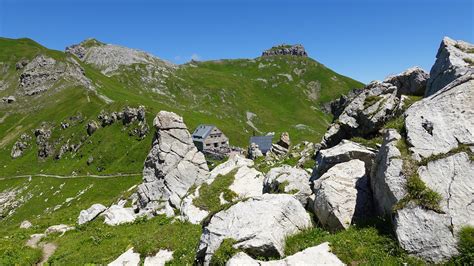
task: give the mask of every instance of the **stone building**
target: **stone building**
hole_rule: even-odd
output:
[[[213,125],[199,125],[192,134],[192,138],[195,145],[199,151],[208,151],[229,150],[229,140],[222,131]]]

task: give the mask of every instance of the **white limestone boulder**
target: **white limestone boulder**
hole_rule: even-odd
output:
[[[78,224],[81,225],[91,221],[96,218],[96,217],[107,209],[104,205],[100,204],[93,204],[92,206],[85,210],[82,210],[79,215],[78,220]]]
[[[264,182],[264,193],[271,193],[276,191],[279,193],[287,193],[292,194],[301,202],[303,206],[306,206],[308,202],[308,198],[312,193],[310,185],[310,174],[303,169],[284,165],[285,166],[273,168],[266,174]],[[284,191],[278,191],[282,186]]]
[[[329,265],[339,266],[346,265],[340,260],[331,252],[328,241],[317,246],[311,247],[292,255],[280,260],[264,261],[256,260],[249,256],[243,252],[240,252],[233,256],[226,264],[226,266],[271,266],[293,266],[302,265],[306,266]]]
[[[197,257],[205,266],[209,264],[214,253],[219,247],[224,239],[235,239],[234,247],[256,256],[283,256],[284,252],[285,238],[302,231],[312,226],[311,218],[297,199],[293,196],[286,194],[265,194],[259,197],[255,197],[238,203],[229,208],[214,215],[210,220],[208,225],[204,227],[198,250]]]
[[[131,248],[122,254],[115,260],[108,264],[108,266],[138,266],[140,262],[140,254],[134,252],[133,248]]]
[[[105,219],[104,218],[104,223],[112,226],[120,225],[121,224],[133,222],[135,220],[136,216],[134,212],[133,208],[126,208],[122,206],[118,205],[112,205],[106,210],[101,214]]]
[[[358,159],[364,162],[368,170],[370,170],[374,159],[376,155],[376,150],[366,147],[358,143],[348,140],[342,140],[339,144],[331,148],[325,149],[319,151],[316,157],[317,167],[317,174],[320,175],[324,174],[328,169],[337,164],[355,159]]]
[[[313,189],[315,196],[313,209],[319,221],[327,228],[332,231],[347,229],[352,223],[356,219],[360,217],[365,217],[370,215],[371,203],[372,200],[370,190],[368,177],[366,173],[365,163],[360,160],[357,159],[338,164],[334,166],[314,182],[314,187]]]
[[[234,181],[229,187],[229,189],[236,193],[239,198],[253,197],[262,195],[263,191],[263,185],[264,175],[260,172],[254,168],[250,168],[246,166],[241,166],[237,171],[234,177]]]
[[[150,256],[145,258],[143,266],[164,266],[166,263],[167,262],[172,260],[173,258],[173,251],[165,250],[159,250],[154,256]]]

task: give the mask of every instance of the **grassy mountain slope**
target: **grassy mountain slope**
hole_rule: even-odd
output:
[[[86,89],[80,86],[67,86],[69,81],[59,79],[48,91],[32,96],[23,95],[18,83],[22,70],[15,70],[16,63],[23,59],[32,60],[37,54],[45,55],[65,64],[70,64],[72,55],[47,49],[29,39],[14,40],[2,38],[0,42],[1,81],[4,89],[0,91],[0,97],[15,95],[17,102],[10,104],[0,104],[0,166],[3,167],[1,176],[6,177],[15,175],[40,173],[69,175],[74,172],[79,175],[92,174],[139,173],[151,142],[151,133],[142,141],[127,134],[135,125],[123,126],[120,122],[100,129],[90,137],[85,133],[88,121],[95,120],[101,111],[120,111],[123,107],[145,105],[147,112],[147,123],[151,128],[153,116],[160,110],[174,111],[183,116],[190,130],[202,123],[215,124],[229,136],[231,144],[245,147],[254,131],[263,133],[289,131],[294,142],[303,140],[318,141],[327,127],[330,117],[321,111],[321,105],[354,87],[360,87],[361,83],[335,73],[312,59],[287,56],[203,62],[194,62],[178,67],[168,75],[161,76],[159,91],[153,82],[142,82],[147,78],[146,65],[136,64],[122,67],[112,75],[105,75],[93,65],[76,60],[84,70],[85,75],[91,82],[93,89]],[[56,154],[65,142],[74,143],[81,139],[85,140],[78,153],[67,152],[59,161],[52,156],[41,160],[36,156],[38,151],[33,131],[41,126],[43,122],[52,130],[51,142]],[[10,153],[13,145],[24,132],[28,134],[34,138],[23,156],[12,160]],[[72,126],[63,130],[60,126],[61,122],[68,122]],[[72,122],[70,117],[81,116],[80,121]],[[86,162],[90,156],[95,160],[89,166]],[[249,119],[255,129],[248,124]],[[103,99],[113,100],[108,102]]]

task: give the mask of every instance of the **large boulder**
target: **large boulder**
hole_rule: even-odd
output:
[[[264,261],[256,260],[249,256],[243,252],[240,252],[233,256],[226,264],[226,266],[239,266],[243,265],[250,266],[269,266],[276,265],[280,266],[303,265],[341,265],[339,266],[346,265],[341,261],[332,253],[328,242],[325,242],[317,246],[307,248],[295,254],[280,260]]]
[[[456,41],[446,37],[441,42],[436,58],[437,59],[430,72],[430,78],[428,81],[425,96],[429,96],[434,94],[459,77],[466,75],[474,75],[474,45],[463,41]]]
[[[120,225],[121,224],[133,222],[136,218],[136,216],[133,209],[131,208],[126,208],[120,205],[112,205],[106,210],[100,214],[105,217],[104,222],[105,223],[112,226]]]
[[[370,215],[371,199],[372,201],[368,177],[366,174],[366,167],[364,162],[355,158],[354,160],[338,164],[334,166],[314,182],[314,189],[315,197],[313,209],[319,221],[331,231],[335,231],[348,228],[355,220],[361,217],[366,217]]]
[[[239,198],[253,197],[262,195],[263,187],[264,175],[260,172],[254,168],[250,168],[246,166],[243,166],[239,168],[234,176],[234,181],[229,187],[229,189],[237,194]]]
[[[263,186],[263,193],[285,193],[292,194],[301,202],[303,206],[306,206],[308,202],[308,199],[312,193],[310,185],[310,175],[304,170],[300,168],[297,168],[286,165],[280,167],[272,168],[266,175]]]
[[[370,148],[364,146],[358,143],[347,140],[342,140],[339,144],[329,149],[319,150],[316,157],[317,166],[316,173],[319,176],[325,173],[328,169],[337,164],[355,159],[363,160],[368,170],[370,169],[376,154],[376,151]]]
[[[107,209],[104,205],[100,204],[93,204],[92,206],[85,210],[82,210],[79,215],[78,220],[78,224],[81,225],[93,220],[96,217]]]
[[[443,212],[439,213],[409,204],[404,208],[396,212],[395,221],[395,231],[399,242],[402,247],[410,253],[420,257],[431,262],[438,263],[448,259],[458,253],[456,247],[457,237],[462,227],[467,225],[474,226],[474,206],[472,203],[472,193],[474,190],[474,164],[467,153],[463,152],[430,162],[425,166],[421,166],[418,170],[418,174],[421,180],[431,189],[440,194],[442,199],[439,204]]]
[[[385,132],[382,145],[378,152],[373,165],[370,181],[374,200],[375,209],[380,216],[392,215],[394,205],[406,195],[406,190],[405,190],[407,178],[403,175],[403,162],[400,151],[397,147],[397,143],[403,140],[401,136],[395,129],[389,129]]]
[[[470,145],[474,143],[474,110],[473,106],[474,100],[474,76],[464,76],[450,83],[450,84],[435,94],[413,104],[405,113],[405,124],[407,135],[407,140],[411,146],[410,150],[414,153],[417,158],[422,157],[426,158],[433,155],[446,153],[462,144]]]
[[[290,195],[284,194],[265,194],[259,197],[255,197],[238,203],[229,208],[214,215],[210,220],[208,225],[204,227],[196,257],[206,265],[210,263],[212,257],[225,238],[235,240],[234,247],[242,250],[249,254],[256,256],[283,256],[284,252],[285,238],[289,236],[311,227],[312,225],[311,219],[297,199]]]
[[[192,186],[197,186],[203,183],[209,176],[209,170],[204,156],[194,145],[190,134],[181,117],[173,113],[164,111],[160,111],[154,120],[154,124],[156,131],[151,150],[146,158],[143,173],[143,183],[138,186],[138,190],[139,208],[147,212],[158,213],[165,213],[170,216],[174,214],[172,209],[179,209],[182,200]]]

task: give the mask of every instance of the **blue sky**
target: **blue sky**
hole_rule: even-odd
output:
[[[192,58],[204,60],[227,58],[251,58],[259,56],[263,50],[279,43],[302,43],[311,57],[340,73],[365,82],[383,78],[390,74],[398,73],[411,66],[418,65],[429,71],[434,62],[437,49],[443,36],[474,42],[474,5],[472,0],[348,0],[305,1],[233,0],[208,1],[186,0],[165,1],[115,0],[43,0],[0,0],[0,36],[14,38],[29,37],[50,48],[61,50],[66,46],[90,37],[96,38],[104,42],[118,44],[147,51],[157,56],[176,63],[184,63]]]

